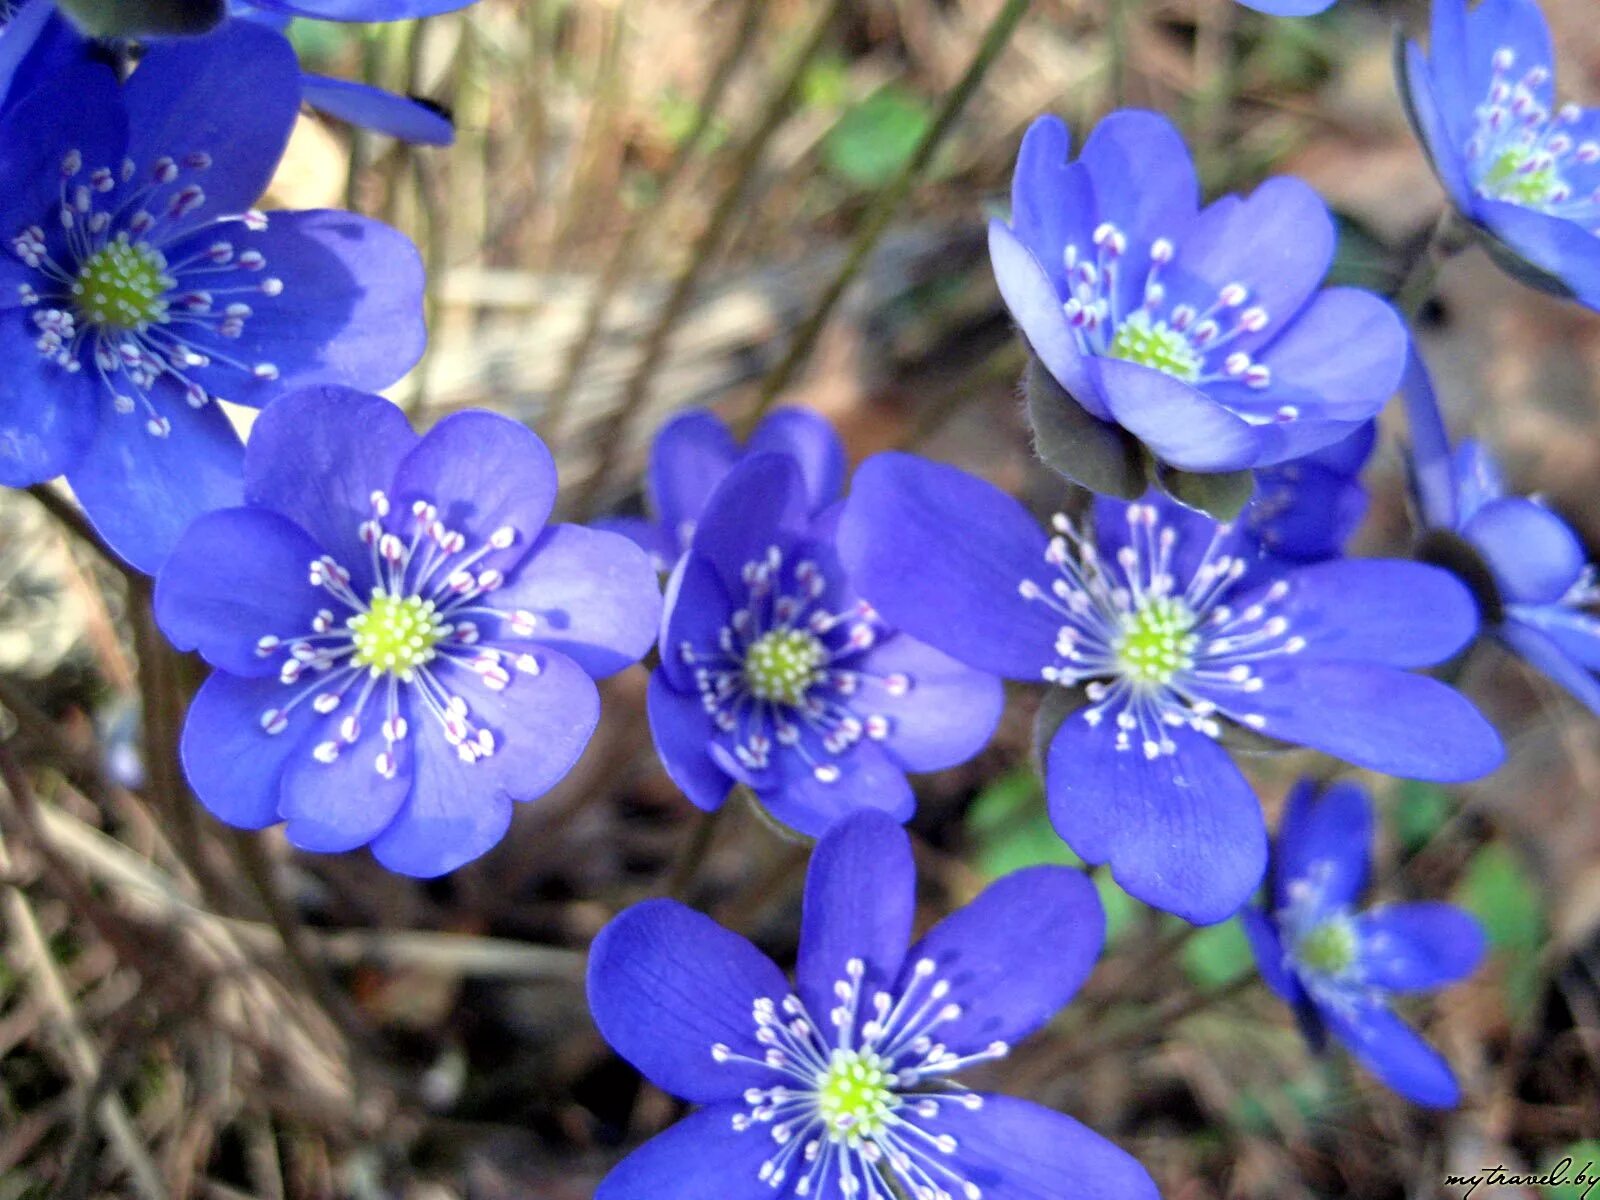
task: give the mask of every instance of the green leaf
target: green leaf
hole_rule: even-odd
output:
[[[1247,937],[1238,918],[1233,918],[1223,923],[1199,929],[1186,942],[1180,955],[1184,971],[1196,985],[1206,990],[1214,990],[1226,986],[1254,968],[1254,957]]]
[[[1475,854],[1458,889],[1458,901],[1479,918],[1491,945],[1503,963],[1507,1010],[1516,1019],[1529,1017],[1537,1000],[1541,979],[1539,956],[1546,934],[1541,893],[1519,858],[1498,842],[1484,847]]]
[[[821,150],[824,163],[831,172],[862,190],[875,190],[889,183],[910,159],[932,120],[926,103],[914,93],[890,84],[846,112],[826,137]]]
[[[1140,902],[1128,894],[1115,882],[1109,869],[1094,871],[1092,877],[1100,896],[1106,919],[1106,943],[1110,945],[1115,942],[1134,925],[1143,906]]]
[[[1545,1169],[1545,1173],[1554,1177],[1551,1183],[1541,1186],[1541,1196],[1549,1200],[1588,1200],[1600,1191],[1595,1185],[1600,1178],[1600,1139],[1585,1139],[1569,1145]]]
[[[1393,793],[1393,800],[1387,812],[1393,831],[1406,852],[1415,852],[1428,843],[1448,819],[1454,807],[1448,792],[1440,785],[1418,781],[1406,780],[1398,783]]]
[[[849,91],[848,63],[837,54],[819,54],[804,72],[801,83],[801,101],[807,108],[838,109],[844,105]]]
[[[1082,860],[1068,848],[1055,832],[1044,809],[1041,783],[1030,769],[1018,768],[987,786],[974,801],[967,815],[968,832],[976,848],[974,867],[985,878],[994,879],[1025,867],[1043,864],[1082,866]]]

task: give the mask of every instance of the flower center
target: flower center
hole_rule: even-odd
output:
[[[1123,618],[1122,630],[1112,643],[1113,653],[1124,674],[1142,683],[1167,686],[1179,672],[1193,666],[1192,654],[1200,640],[1191,632],[1195,624],[1195,615],[1181,599],[1174,597],[1156,597]]]
[[[123,234],[86,257],[71,288],[73,306],[79,318],[87,324],[120,332],[143,332],[153,324],[165,323],[168,309],[166,297],[176,283],[166,273],[167,260],[159,251],[145,244],[132,242]]]
[[[868,1140],[883,1133],[895,1107],[892,1077],[883,1060],[873,1052],[836,1049],[832,1055],[827,1069],[820,1075],[816,1086],[818,1109],[831,1134],[837,1139],[847,1135]]]
[[[1142,311],[1134,313],[1118,328],[1109,348],[1110,356],[1155,369],[1188,383],[1197,382],[1202,372],[1202,360],[1183,333],[1170,327],[1165,321],[1151,319]]]
[[[819,681],[822,673],[819,669],[828,654],[818,638],[806,630],[781,628],[772,630],[755,640],[747,651],[744,664],[744,675],[749,692],[759,699],[777,702],[792,707],[800,706],[811,687]]]
[[[435,657],[437,644],[447,631],[434,603],[416,595],[402,597],[390,596],[381,588],[375,588],[367,611],[354,614],[346,621],[354,646],[353,663],[368,668],[375,674],[385,673],[403,678]]]
[[[1501,153],[1479,180],[1479,192],[1489,198],[1502,200],[1528,207],[1541,207],[1566,189],[1555,168],[1554,162],[1545,155],[1509,148]]]
[[[1357,940],[1354,928],[1348,919],[1336,916],[1315,924],[1300,935],[1295,944],[1295,957],[1303,968],[1318,975],[1333,978],[1343,975],[1354,965],[1357,957]]]

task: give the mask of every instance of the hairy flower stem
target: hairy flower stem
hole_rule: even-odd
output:
[[[1433,294],[1443,263],[1461,248],[1462,244],[1453,209],[1446,209],[1435,222],[1425,243],[1406,270],[1392,296],[1392,301],[1409,325],[1414,325],[1421,311]]]
[[[727,807],[726,803],[721,807],[711,811],[700,811],[696,813],[693,826],[677,857],[669,870],[663,885],[664,895],[686,903],[699,871],[713,844],[721,818]]]
[[[965,74],[944,100],[941,109],[898,174],[880,190],[862,220],[844,262],[790,342],[784,357],[763,379],[754,408],[745,417],[740,431],[746,436],[808,360],[839,301],[872,254],[882,236],[939,149],[1030,8],[1033,0],[1008,0],[990,24]]]

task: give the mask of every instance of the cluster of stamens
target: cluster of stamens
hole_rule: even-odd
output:
[[[1231,527],[1218,525],[1197,569],[1181,588],[1171,569],[1179,533],[1161,522],[1155,507],[1136,503],[1125,508],[1129,537],[1110,562],[1103,559],[1093,539],[1080,534],[1068,517],[1057,514],[1044,559],[1057,576],[1044,585],[1029,577],[1018,584],[1023,598],[1046,605],[1062,619],[1054,649],[1058,662],[1042,669],[1045,680],[1064,686],[1083,685],[1089,704],[1083,715],[1092,726],[1112,719],[1117,750],[1140,749],[1149,759],[1176,752],[1168,728],[1187,726],[1214,738],[1221,733],[1216,695],[1240,698],[1228,706],[1228,715],[1253,729],[1264,728],[1264,717],[1241,709],[1245,698],[1264,686],[1253,665],[1265,658],[1302,651],[1306,639],[1290,634],[1288,619],[1271,611],[1289,592],[1288,582],[1276,581],[1248,606],[1238,611],[1223,602],[1248,568],[1245,560],[1224,551]]]
[[[1239,338],[1264,332],[1272,319],[1264,306],[1250,302],[1250,290],[1238,282],[1227,283],[1204,307],[1188,302],[1170,303],[1163,275],[1176,253],[1173,242],[1160,237],[1149,245],[1147,271],[1135,305],[1128,305],[1125,279],[1129,249],[1126,234],[1113,224],[1103,223],[1094,231],[1090,247],[1067,243],[1062,254],[1068,293],[1062,307],[1073,335],[1083,354],[1122,359],[1155,369],[1189,384],[1238,383],[1259,391],[1271,386],[1271,369],[1237,344]],[[1275,414],[1280,421],[1299,415],[1290,405]]]
[[[883,632],[872,609],[863,603],[836,614],[823,604],[829,585],[818,563],[801,557],[789,563],[779,548],[771,546],[763,559],[745,564],[741,572],[748,596],[719,631],[714,648],[684,643],[677,648],[682,662],[691,669],[704,707],[719,730],[733,738],[733,753],[746,768],[760,771],[770,766],[775,745],[800,755],[820,782],[835,782],[843,774],[834,760],[865,738],[881,742],[892,731],[888,716],[857,709],[871,700],[870,688],[881,688],[888,696],[903,696],[914,684],[905,674],[876,675],[856,661],[876,644]]]
[[[491,553],[509,548],[518,536],[509,525],[495,530],[483,544],[470,545],[466,535],[443,524],[436,505],[419,499],[409,509],[409,521],[392,521],[389,497],[379,490],[371,495],[371,516],[359,526],[360,541],[370,549],[370,588],[364,597],[354,589],[352,570],[325,554],[308,564],[309,583],[327,594],[332,604],[318,611],[309,631],[286,637],[269,634],[258,639],[256,651],[261,658],[280,656],[279,680],[294,691],[286,701],[261,713],[260,725],[267,734],[281,734],[302,704],[327,721],[331,736],[315,743],[312,753],[321,762],[332,763],[362,740],[369,706],[379,707],[378,729],[385,747],[374,759],[374,770],[391,779],[398,769],[397,747],[410,733],[405,707],[434,719],[462,762],[472,763],[495,753],[496,734],[476,722],[456,683],[470,679],[494,693],[509,687],[515,671],[536,676],[542,668],[531,650],[510,651],[485,643],[486,636],[526,638],[535,635],[540,620],[532,611],[499,609],[484,601],[505,582],[502,572],[482,562]],[[402,690],[412,699],[402,706]]]
[[[166,437],[172,425],[152,404],[151,393],[161,379],[170,380],[194,409],[218,399],[195,373],[220,364],[257,380],[278,378],[274,363],[239,359],[220,350],[217,339],[240,339],[259,299],[281,295],[283,281],[265,274],[266,260],[259,250],[235,245],[234,236],[266,229],[266,216],[257,212],[208,218],[200,215],[208,200],[195,178],[210,168],[210,156],[202,152],[157,159],[143,176],[131,158],[114,167],[89,165],[73,150],[62,160],[55,234],[36,224],[17,233],[9,243],[17,258],[38,273],[36,281],[19,285],[21,303],[32,311],[38,353],[68,372],[93,369],[112,396],[117,412],[143,411],[149,434]]]
[[[864,962],[852,958],[834,989],[835,1004],[824,1023],[816,1021],[798,996],[757,999],[752,1011],[761,1058],[739,1054],[721,1043],[711,1047],[714,1061],[767,1068],[782,1078],[771,1087],[751,1087],[743,1095],[748,1109],[732,1119],[737,1132],[765,1131],[777,1147],[760,1168],[760,1179],[776,1191],[791,1181],[798,1197],[837,1194],[869,1200],[893,1200],[897,1193],[918,1200],[981,1200],[982,1190],[963,1175],[954,1159],[959,1147],[953,1134],[930,1132],[921,1126],[952,1106],[976,1112],[983,1100],[949,1082],[948,1076],[973,1064],[1005,1057],[1010,1047],[997,1041],[976,1054],[959,1055],[938,1040],[938,1029],[963,1015],[932,960],[918,960],[898,997],[881,990],[867,994]]]
[[[1381,999],[1379,991],[1366,981],[1363,963],[1367,954],[1383,947],[1364,944],[1353,914],[1347,905],[1329,905],[1324,894],[1333,870],[1331,864],[1321,861],[1312,863],[1303,877],[1290,881],[1286,889],[1286,903],[1275,915],[1283,946],[1284,964],[1322,1004],[1349,1010]]]

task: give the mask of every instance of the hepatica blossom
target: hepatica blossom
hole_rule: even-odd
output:
[[[86,60],[65,64],[0,110],[0,172],[10,183],[0,200],[0,347],[8,365],[0,381],[0,483],[22,487],[65,473],[95,527],[135,566],[153,572],[189,518],[238,499],[239,443],[217,399],[258,406],[285,388],[318,382],[377,388],[393,382],[418,358],[424,341],[421,262],[408,239],[376,222],[347,213],[253,211],[285,144],[300,101],[296,63],[286,41],[270,31],[236,21],[207,37],[154,45],[124,87],[107,67]]]
[[[667,572],[687,549],[710,495],[739,461],[749,454],[774,453],[791,457],[800,469],[810,513],[817,514],[839,498],[847,467],[843,446],[829,423],[818,414],[800,408],[781,408],[765,416],[742,449],[724,422],[712,412],[700,408],[677,415],[663,426],[653,441],[645,487],[651,519],[614,518],[600,524],[626,535],[653,556],[662,572]]]
[[[1293,564],[1317,562],[1339,557],[1367,511],[1368,495],[1360,476],[1376,442],[1376,424],[1368,422],[1339,442],[1304,457],[1256,471],[1254,496],[1240,516],[1241,532],[1256,542],[1265,556]]]
[[[986,743],[998,720],[1004,699],[999,681],[897,631],[857,596],[832,546],[833,513],[810,517],[811,493],[796,461],[784,455],[752,454],[732,470],[710,498],[685,555],[668,584],[658,667],[648,694],[650,725],[664,766],[693,803],[707,810],[718,808],[733,784],[745,784],[777,820],[813,837],[856,808],[877,808],[905,821],[915,806],[906,772],[935,770],[966,760]]]
[[[180,744],[184,767],[197,796],[219,819],[245,829],[285,822],[288,840],[304,849],[334,852],[369,844],[380,863],[405,875],[436,876],[482,854],[504,836],[514,801],[537,798],[570,770],[595,728],[600,703],[594,681],[638,659],[653,639],[661,611],[656,577],[645,555],[619,535],[546,522],[557,490],[554,463],[540,440],[510,419],[479,411],[452,415],[419,439],[396,407],[379,398],[330,388],[296,392],[270,405],[255,426],[244,460],[244,505],[206,514],[189,527],[158,578],[154,604],[161,627],[179,648],[197,650],[216,670],[192,702]]]
[[[1485,448],[1468,439],[1451,453],[1430,380],[1420,359],[1414,362],[1403,389],[1411,428],[1419,506],[1431,532],[1424,537],[1420,552],[1457,571],[1469,584],[1479,604],[1486,632],[1600,716],[1600,581],[1580,539],[1560,516],[1535,499],[1508,495],[1498,467]]]
[[[1330,1034],[1388,1086],[1418,1104],[1448,1108],[1459,1102],[1459,1089],[1447,1063],[1390,1008],[1393,996],[1441,987],[1470,975],[1484,955],[1485,937],[1477,921],[1463,910],[1438,902],[1400,903],[1359,911],[1354,908],[1368,874],[1374,823],[1369,800],[1359,786],[1336,783],[1319,797],[1314,783],[1305,780],[1292,792],[1279,831],[1268,910],[1246,909],[1242,915],[1263,979],[1292,1008],[1312,1045],[1320,1050]]]
[[[1124,110],[1102,120],[1073,162],[1066,127],[1053,116],[1037,120],[1023,139],[1013,183],[1012,223],[991,222],[990,249],[999,289],[1035,355],[1067,395],[1033,399],[1035,426],[1041,428],[1061,415],[1036,411],[1039,404],[1076,406],[1098,427],[1125,430],[1163,464],[1191,472],[1221,472],[1281,463],[1342,439],[1377,413],[1400,380],[1407,338],[1398,316],[1385,302],[1363,290],[1321,287],[1334,252],[1335,230],[1326,206],[1306,184],[1291,178],[1272,178],[1247,197],[1229,196],[1201,209],[1195,172],[1181,137],[1163,116]]]
[[[872,458],[859,469],[840,524],[839,551],[861,593],[888,621],[974,667],[1070,689],[1079,703],[1042,750],[1051,820],[1065,841],[1089,863],[1107,862],[1125,891],[1197,923],[1220,921],[1244,903],[1263,875],[1267,841],[1258,802],[1221,743],[1232,727],[1320,750],[1373,770],[1438,781],[1476,778],[1499,765],[1503,751],[1497,735],[1471,704],[1444,684],[1404,670],[1446,659],[1472,637],[1477,620],[1468,591],[1444,570],[1409,562],[1340,560],[1270,571],[1251,570],[1252,543],[1241,533],[1156,496],[1135,504],[1101,500],[1089,529],[1058,516],[1047,534],[1013,498],[954,468],[891,452]]]
[[[793,987],[778,968],[749,942],[672,900],[649,901],[626,910],[601,932],[590,951],[588,989],[593,1019],[609,1043],[658,1087],[703,1107],[628,1156],[598,1187],[595,1200],[753,1200],[764,1197],[960,1200],[1024,1196],[1090,1200],[1155,1200],[1157,1192],[1145,1169],[1123,1151],[1066,1116],[1009,1097],[968,1091],[952,1077],[972,1064],[999,1059],[1064,1006],[1086,978],[1103,944],[1104,918],[1095,889],[1081,873],[1063,867],[1034,867],[1003,878],[911,945],[915,884],[909,841],[891,819],[868,811],[840,821],[818,844],[807,876],[801,942]]]
[[[1555,100],[1554,50],[1544,18],[1535,0],[1486,0],[1469,11],[1464,0],[1434,0],[1428,53],[1408,42],[1400,60],[1400,87],[1410,116],[1432,164],[1455,209],[1481,237],[1500,264],[1531,285],[1600,309],[1600,111]]]

